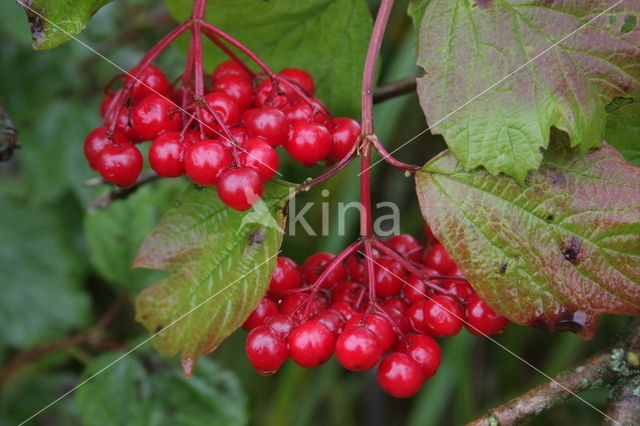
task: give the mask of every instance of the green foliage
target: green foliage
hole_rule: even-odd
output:
[[[31,27],[32,41],[34,49],[41,50],[54,48],[67,41],[85,29],[89,20],[95,12],[112,0],[58,0],[54,2],[47,0],[18,0],[24,7]]]
[[[517,323],[555,330],[573,330],[588,338],[595,332],[597,317],[603,313],[640,315],[640,219],[640,169],[626,162],[615,149],[607,145],[578,160],[573,149],[560,146],[559,140],[546,155],[543,167],[529,176],[525,188],[506,176],[493,176],[484,171],[466,172],[449,151],[430,161],[416,178],[418,195],[424,216],[436,236],[446,247],[474,288],[493,309]]]
[[[137,291],[159,278],[159,273],[152,271],[139,269],[135,270],[131,266],[136,253],[144,239],[154,227],[161,216],[181,190],[186,186],[186,182],[182,180],[166,180],[154,185],[142,188],[124,200],[116,200],[108,208],[89,212],[84,218],[84,232],[92,264],[104,278],[122,290]]]
[[[92,426],[126,425],[155,426],[169,425],[194,426],[212,424],[239,426],[247,423],[246,406],[246,398],[240,384],[235,376],[212,361],[203,359],[195,369],[192,378],[187,381],[182,377],[178,368],[150,355],[144,363],[134,355],[121,358],[121,353],[109,353],[98,358],[88,365],[85,372],[87,378],[103,369],[109,368],[78,389],[76,398],[79,414],[83,425]]]
[[[371,17],[365,2],[361,0],[284,0],[274,1],[252,0],[210,0],[207,7],[207,20],[227,32],[250,48],[274,71],[291,67],[300,67],[310,72],[316,81],[317,97],[328,105],[336,116],[346,115],[355,117],[359,114],[361,77],[371,26]],[[164,0],[168,8],[179,21],[188,17],[192,4],[192,0]],[[210,66],[227,59],[214,47],[208,47],[206,53]]]
[[[135,260],[135,266],[168,271],[171,276],[141,292],[136,303],[136,319],[144,324],[151,334],[163,331],[154,338],[154,344],[163,356],[172,356],[180,353],[184,372],[188,376],[200,355],[211,352],[228,336],[239,327],[263,296],[268,284],[283,236],[284,214],[282,209],[288,200],[292,186],[283,182],[271,181],[266,185],[263,201],[247,212],[233,211],[219,200],[214,189],[191,187],[176,200],[157,226],[145,240]]]
[[[502,172],[523,182],[528,172],[538,168],[542,160],[542,150],[548,147],[551,127],[555,127],[569,134],[571,146],[579,148],[577,154],[582,155],[591,148],[600,146],[606,126],[606,107],[615,97],[628,97],[640,94],[640,71],[635,65],[640,49],[640,29],[629,30],[628,17],[640,14],[637,3],[617,5],[604,16],[595,17],[612,4],[605,0],[582,2],[578,5],[538,0],[532,2],[519,0],[480,2],[465,0],[432,0],[427,6],[420,27],[418,64],[425,69],[425,76],[418,81],[418,92],[425,115],[434,132],[442,134],[460,163],[467,171],[482,165],[493,175]]]
[[[621,107],[610,114],[605,135],[605,140],[619,150],[625,158],[636,166],[640,167],[640,104],[635,103]]]
[[[89,302],[88,295],[82,291],[83,263],[74,253],[69,236],[55,211],[32,207],[12,197],[4,196],[0,210],[0,290],[3,295],[0,299],[0,350],[4,345],[15,346],[32,345],[64,336],[71,328],[83,327],[87,325]],[[25,312],[32,313],[24,316]]]

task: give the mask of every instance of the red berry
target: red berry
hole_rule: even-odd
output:
[[[253,75],[251,73],[246,67],[239,63],[232,60],[220,63],[214,70],[212,76],[212,83],[216,84],[215,81],[225,76],[232,75],[240,76],[250,81],[253,79]]]
[[[167,95],[171,89],[171,85],[165,74],[158,68],[152,65],[148,65],[137,77],[135,77],[138,71],[138,67],[132,68],[126,76],[125,84],[135,78],[135,82],[132,87],[130,93],[131,98],[134,104],[151,95]]]
[[[278,306],[271,300],[265,297],[261,301],[258,305],[250,314],[245,321],[242,327],[246,330],[251,330],[263,324],[267,318],[278,313]]]
[[[315,85],[312,77],[309,73],[304,70],[295,68],[287,68],[280,71],[279,75],[283,77],[287,80],[292,82],[298,85],[308,96],[313,96],[315,89]]]
[[[125,134],[121,131],[116,129],[111,136],[111,138],[109,138],[107,129],[102,126],[91,131],[87,136],[84,142],[84,153],[90,167],[95,170],[99,154],[108,146],[113,144],[118,145],[125,144],[129,142]]]
[[[436,341],[432,338],[423,334],[414,334],[406,336],[408,343],[403,352],[407,354],[422,367],[424,375],[424,381],[430,378],[436,373],[441,361],[442,356],[440,347]]]
[[[101,117],[104,118],[109,108],[110,107],[115,95],[115,93],[106,93],[102,100],[99,108],[100,114]]]
[[[430,250],[426,251],[423,258],[423,262],[427,267],[432,268],[440,272],[441,274],[446,275],[456,267],[454,262],[449,255],[444,247],[440,244],[435,244]]]
[[[301,100],[285,108],[284,111],[290,123],[301,122],[312,122],[324,125],[328,123],[329,117],[326,112],[326,107],[318,99],[313,99],[309,102],[314,106],[312,107],[306,100]]]
[[[292,125],[292,130],[285,144],[285,148],[294,159],[306,166],[310,166],[323,159],[330,153],[332,141],[330,133],[324,126],[313,123],[298,122]]]
[[[148,154],[149,162],[153,170],[161,177],[171,178],[181,176],[185,173],[184,163],[185,143],[181,139],[180,133],[176,132],[164,132],[157,137],[151,145]]]
[[[427,301],[425,307],[425,324],[429,334],[436,337],[447,337],[452,336],[458,333],[462,327],[463,310],[459,302],[447,296],[435,296]]]
[[[344,318],[347,321],[352,318],[352,317],[356,312],[354,308],[350,305],[348,303],[339,301],[340,302],[335,302],[331,304],[328,308],[330,310],[334,310],[340,313]]]
[[[415,332],[422,333],[427,333],[429,330],[425,322],[427,315],[427,309],[431,306],[427,304],[427,300],[423,298],[410,305],[405,314],[409,321],[410,326]]]
[[[255,105],[258,107],[270,107],[279,109],[284,109],[299,99],[299,95],[289,86],[283,83],[278,83],[276,91],[273,83],[269,78],[260,83],[255,93]]]
[[[249,137],[248,133],[246,129],[242,127],[234,127],[230,129],[230,132],[234,140],[236,145],[242,144],[243,143],[249,139]]]
[[[392,237],[386,241],[386,244],[395,251],[405,257],[415,262],[420,262],[422,255],[422,247],[418,240],[408,234],[401,234]]]
[[[358,122],[350,118],[339,117],[333,119],[332,124],[329,128],[332,138],[331,156],[336,160],[340,160],[350,153],[357,141],[361,130]]]
[[[431,288],[424,279],[410,273],[406,280],[405,285],[403,288],[403,293],[404,297],[410,304],[422,300],[431,296],[432,292]],[[426,268],[419,270],[426,276],[437,274],[439,273],[437,271]]]
[[[467,302],[465,319],[466,321],[465,326],[472,334],[479,335],[492,335],[501,333],[508,324],[508,320],[504,317],[497,314],[476,294],[472,294],[469,298]]]
[[[399,398],[404,398],[409,397],[417,393],[420,389],[424,381],[424,374],[420,365],[408,355],[400,352],[393,352],[385,357],[379,364],[376,374],[377,380],[380,386],[384,391],[392,396]]]
[[[137,133],[135,128],[133,126],[131,117],[131,113],[130,109],[126,106],[122,106],[116,118],[116,128],[124,133],[129,141],[132,143],[137,143],[142,140]]]
[[[289,335],[287,339],[290,356],[295,363],[303,367],[316,367],[321,365],[328,361],[334,351],[335,343],[335,339],[333,333],[324,325],[317,321],[311,320],[294,329]]]
[[[287,355],[287,349],[285,340],[277,332],[267,325],[262,325],[253,329],[248,335],[245,344],[245,351],[249,360],[256,371],[261,374],[267,376],[274,374],[279,369],[286,359]]]
[[[366,275],[366,271],[365,256],[359,253],[353,254],[355,255],[350,256],[347,262],[347,267],[350,278],[356,281],[363,281]],[[373,260],[379,259],[380,255],[379,251],[376,249],[372,249],[372,256]]]
[[[224,93],[230,97],[238,106],[242,110],[249,108],[253,103],[253,86],[251,81],[242,76],[236,75],[226,75],[215,80],[212,87],[212,90]]]
[[[462,281],[450,280],[444,280],[442,287],[444,291],[447,295],[452,296],[461,300],[466,300],[475,293],[471,286],[466,282]]]
[[[261,199],[264,189],[264,184],[259,174],[255,169],[247,167],[240,167],[238,168],[226,169],[220,175],[216,186],[218,195],[222,202],[236,210],[244,211],[248,209]]]
[[[315,315],[312,319],[317,321],[321,323],[327,327],[336,337],[341,333],[346,320],[343,315],[339,312],[335,310],[327,309]]]
[[[191,146],[186,151],[184,155],[184,165],[186,173],[191,180],[200,185],[215,185],[222,171],[231,166],[232,162],[232,157],[228,149],[223,143],[213,140],[203,140]]]
[[[302,275],[294,261],[286,257],[277,257],[276,265],[272,274],[270,283],[269,290],[279,292],[290,290],[301,287],[302,283]]]
[[[115,184],[123,188],[127,188],[135,184],[143,166],[143,159],[139,150],[131,144],[123,144],[119,145],[107,145],[98,155],[95,163],[96,169],[105,180]]]
[[[428,224],[425,224],[424,231],[425,236],[427,244],[427,246],[433,245],[433,244],[437,243],[437,240]]]
[[[240,161],[243,166],[254,168],[259,174],[262,180],[266,181],[272,178],[276,173],[279,166],[279,159],[276,150],[269,144],[262,139],[258,138],[251,138],[244,143],[240,149]]]
[[[352,327],[347,329],[337,338],[335,351],[337,360],[340,364],[348,370],[357,371],[365,371],[376,365],[383,353],[381,343],[377,336],[366,327],[361,326],[359,327]]]
[[[327,308],[327,301],[325,297],[318,295],[311,299],[309,294],[301,293],[294,293],[284,298],[281,304],[281,309],[282,313],[292,316],[292,317],[296,323],[301,323],[310,317],[314,316]]]
[[[278,313],[270,316],[265,320],[264,324],[270,327],[283,338],[286,339],[286,338],[295,326],[293,319],[289,315]]]
[[[380,257],[375,264],[375,281],[376,295],[379,297],[388,297],[398,295],[402,289],[406,272],[402,266],[394,260],[388,257]]]
[[[390,309],[394,309],[401,313],[403,313],[408,309],[409,305],[402,298],[398,297],[393,297],[388,299],[387,299],[382,302],[381,307],[386,310]]]
[[[334,288],[332,292],[331,299],[333,303],[344,302],[351,306],[355,306],[360,301],[364,300],[363,296],[366,292],[366,288],[364,285],[357,282],[350,281],[346,281],[339,284]]]
[[[368,315],[365,321],[363,321],[364,315],[359,313],[352,316],[350,320],[345,325],[345,330],[351,327],[364,325],[378,337],[380,341],[383,353],[390,349],[392,347],[395,337],[394,331],[389,321],[379,314],[372,314]]]
[[[394,308],[390,308],[384,307],[385,311],[390,318],[395,324],[399,329],[401,333],[405,334],[410,331],[411,327],[408,319],[406,315],[407,310],[404,311],[400,311]]]
[[[220,119],[223,125],[229,127],[239,123],[241,116],[241,110],[231,97],[224,93],[216,91],[205,95],[204,101],[208,106],[208,108],[202,108],[200,117],[205,126],[205,133],[211,137],[219,136],[226,139],[225,133],[222,132],[221,125],[216,118]],[[209,111],[212,110],[216,112],[216,117]]]
[[[259,137],[263,139],[273,146],[282,145],[287,139],[289,131],[289,126],[285,114],[277,108],[254,108],[246,111],[243,115],[244,124],[250,137]]]
[[[335,256],[332,253],[320,252],[309,257],[302,265],[302,271],[306,281],[309,285],[313,285],[325,269],[328,264]],[[329,273],[321,284],[321,288],[329,289],[339,282],[344,280],[346,277],[346,272],[344,264],[340,263],[334,266],[333,270]]]
[[[176,131],[180,130],[181,124],[181,116],[180,112],[175,105],[168,100],[158,95],[150,95],[145,98],[131,110],[131,121],[135,131],[141,140],[147,141],[155,139],[162,131]]]

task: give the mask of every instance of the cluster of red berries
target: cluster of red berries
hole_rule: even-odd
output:
[[[241,62],[227,61],[217,66],[210,77],[210,89],[200,99],[184,86],[175,88],[161,70],[151,64],[139,72],[134,68],[124,79],[123,89],[107,91],[101,106],[101,116],[112,118],[112,126],[98,128],[89,133],[83,146],[89,165],[107,181],[125,188],[135,184],[143,168],[143,156],[134,144],[145,141],[152,141],[148,154],[149,165],[159,176],[169,178],[187,175],[194,183],[205,186],[216,186],[219,198],[226,204],[237,210],[246,210],[263,196],[264,182],[273,177],[279,166],[279,157],[275,147],[283,146],[293,159],[306,166],[311,166],[322,160],[337,162],[352,152],[360,133],[360,124],[349,118],[333,118],[325,106],[314,97],[315,85],[312,76],[302,69],[286,68],[272,78],[252,72]],[[128,87],[123,103],[118,104],[116,94]],[[137,73],[139,77],[135,83],[126,84]]]
[[[436,339],[455,335],[465,326],[471,333],[485,336],[499,333],[508,325],[508,320],[492,311],[467,283],[443,246],[435,241],[425,247],[414,236],[402,234],[381,242],[373,253],[374,272],[372,281],[367,279],[365,260],[362,253],[354,253],[344,261],[334,265],[329,273],[323,273],[335,256],[329,253],[315,253],[300,266],[289,258],[279,257],[266,295],[242,326],[248,331],[245,348],[249,360],[257,372],[263,375],[273,375],[289,357],[301,367],[316,367],[322,365],[335,353],[338,362],[348,370],[365,371],[377,365],[377,380],[384,391],[395,397],[409,397],[419,391],[423,383],[437,372],[441,359],[441,349]],[[422,277],[412,274],[403,265],[404,261],[413,268],[418,267]],[[371,290],[374,286],[375,300],[370,300]],[[388,255],[402,255],[402,261]],[[322,273],[322,282],[317,281]]]

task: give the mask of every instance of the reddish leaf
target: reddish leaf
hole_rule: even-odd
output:
[[[483,170],[466,172],[448,150],[430,161],[416,178],[418,194],[423,214],[438,239],[443,243],[475,289],[493,309],[517,323],[558,331],[569,330],[588,338],[594,334],[597,317],[604,313],[640,315],[640,169],[626,162],[616,150],[605,143],[603,148],[592,152],[580,160],[575,160],[575,152],[567,148],[555,148],[547,153],[542,167],[529,175],[523,187],[507,176],[493,176]]]

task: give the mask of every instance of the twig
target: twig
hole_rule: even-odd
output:
[[[624,425],[636,425],[640,424],[640,374],[619,380],[614,387],[612,392],[612,396],[609,402],[607,410],[607,415]],[[606,419],[605,424],[615,424]]]
[[[128,302],[128,296],[124,295],[117,299],[96,323],[92,328],[85,332],[64,338],[64,339],[39,346],[18,354],[1,369],[0,374],[0,385],[4,382],[23,365],[47,355],[67,348],[81,344],[89,343],[97,346],[111,348],[123,348],[118,343],[107,340],[102,340],[100,337],[103,332],[112,322],[122,308]]]
[[[374,90],[373,99],[374,103],[378,103],[395,97],[415,91],[417,86],[416,80],[423,75],[411,76],[401,80],[378,87]]]
[[[523,394],[493,409],[489,410],[488,414],[471,422],[466,426],[488,426],[499,425],[503,426],[517,424],[537,415],[561,402],[569,399],[574,395],[589,389],[599,387],[605,384],[612,384],[622,379],[627,380],[628,376],[634,371],[634,367],[618,357],[620,353],[640,354],[640,318],[633,318],[612,346],[608,350],[596,355],[560,374],[551,381],[538,386]],[[616,409],[629,409],[627,402],[617,405]],[[638,415],[638,405],[635,405],[635,415]],[[627,393],[623,392],[620,397],[625,397]],[[612,416],[618,422],[622,421],[616,417]],[[635,374],[640,374],[636,369]]]
[[[89,207],[103,209],[108,207],[113,201],[126,198],[133,194],[139,188],[160,178],[152,171],[149,171],[142,174],[135,185],[129,188],[124,189],[115,187],[108,193],[93,200],[89,203]],[[85,182],[85,186],[95,186],[99,184],[108,183],[100,179],[91,179]]]

